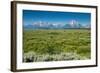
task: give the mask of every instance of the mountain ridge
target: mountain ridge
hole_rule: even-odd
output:
[[[81,24],[75,21],[71,21],[70,23],[64,24],[56,24],[47,22],[43,22],[42,21],[38,22],[34,22],[33,24],[24,25],[24,28],[27,29],[74,29],[87,28],[88,29],[89,28],[90,30],[90,25],[86,25],[84,26]]]

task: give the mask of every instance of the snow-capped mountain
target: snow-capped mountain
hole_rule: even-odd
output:
[[[75,20],[71,20],[69,23],[64,25],[64,28],[83,28],[82,24],[79,23],[79,22]]]
[[[34,22],[33,24],[25,25],[24,24],[24,28],[29,29],[64,29],[75,28],[79,29],[77,28],[90,28],[90,25],[88,25],[84,26],[77,21],[75,20],[71,20],[69,23],[65,24],[58,24],[46,22],[38,21],[40,22]]]

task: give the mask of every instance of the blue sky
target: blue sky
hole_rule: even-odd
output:
[[[25,25],[29,25],[34,23],[35,22],[41,21],[46,22],[52,23],[65,24],[69,23],[71,20],[75,20],[79,22],[80,24],[85,25],[91,24],[91,14],[90,13],[86,13],[72,12],[62,12],[48,11],[43,11],[29,10],[23,10],[23,24]]]

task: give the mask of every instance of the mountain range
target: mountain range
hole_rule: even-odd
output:
[[[70,21],[69,23],[65,24],[57,24],[46,22],[38,21],[40,22],[35,22],[32,24],[24,25],[24,28],[27,29],[72,29],[70,28],[74,29],[87,28],[91,29],[90,28],[91,26],[90,25],[86,25],[84,26],[76,21],[74,20]]]

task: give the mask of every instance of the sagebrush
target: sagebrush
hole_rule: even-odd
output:
[[[90,29],[54,29],[56,30],[52,29],[41,29],[33,30],[29,29],[31,30],[24,30],[23,35],[23,61],[26,62],[31,62],[48,61],[54,61],[71,60],[81,60],[90,59],[91,53],[91,49],[90,45],[91,43],[91,39],[90,34],[91,36]]]

